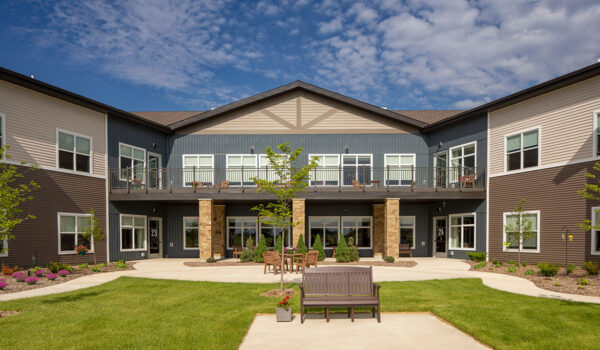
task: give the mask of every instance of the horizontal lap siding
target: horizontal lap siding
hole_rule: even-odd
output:
[[[574,241],[569,243],[568,260],[579,265],[583,260],[600,258],[590,256],[590,234],[583,232],[577,224],[591,217],[591,207],[599,205],[595,202],[582,199],[577,191],[583,189],[586,182],[585,172],[592,170],[593,162],[585,163],[504,176],[490,178],[489,208],[490,232],[490,257],[505,261],[517,258],[517,253],[511,253],[503,252],[503,212],[512,212],[517,205],[520,197],[526,199],[525,210],[540,210],[540,253],[521,253],[521,259],[526,262],[535,263],[542,261],[564,264],[565,260],[565,245],[561,237],[563,225],[574,234]]]
[[[79,256],[73,254],[63,255],[58,255],[58,212],[83,214],[87,214],[93,208],[102,230],[106,233],[106,187],[105,180],[89,177],[43,170],[28,171],[24,180],[33,180],[42,187],[31,193],[34,199],[21,205],[24,214],[35,214],[36,219],[28,220],[16,226],[13,232],[16,238],[8,242],[9,248],[8,257],[0,257],[0,262],[14,264],[27,267],[32,264],[32,256],[35,256],[36,265],[45,265],[52,261],[71,263],[93,262],[93,255]],[[98,262],[106,261],[106,241],[97,241],[94,245]],[[24,167],[19,167],[20,171],[26,171]]]

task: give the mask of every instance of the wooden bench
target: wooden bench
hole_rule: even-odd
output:
[[[400,244],[399,247],[399,255],[406,254],[410,255],[408,256],[411,257],[412,257],[412,250],[409,244]]]
[[[373,283],[372,267],[334,267],[318,267],[304,270],[300,287],[301,295],[301,323],[304,323],[304,308],[309,307],[325,308],[325,316],[328,323],[329,321],[329,308],[348,308],[348,315],[354,323],[354,307],[371,307],[373,317],[377,316],[377,321],[380,322],[380,285]]]

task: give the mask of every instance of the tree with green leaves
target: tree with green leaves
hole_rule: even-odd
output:
[[[278,251],[281,255],[283,251],[283,245],[281,235],[278,235],[275,244],[274,249]]]
[[[98,218],[95,216],[95,212],[93,208],[88,212],[90,213],[89,224],[82,233],[83,238],[91,242],[91,241],[98,242],[104,240],[105,234],[101,227],[100,227]],[[94,252],[94,265],[97,265],[96,254]],[[91,249],[91,246],[86,248]]]
[[[301,233],[298,239],[296,247],[297,247],[297,253],[300,254],[306,254],[308,251],[308,249],[306,245],[305,244],[304,239],[302,234]]]
[[[257,248],[255,249],[254,256],[254,262],[263,263],[264,259],[263,254],[268,251],[268,249],[266,245],[266,241],[265,237],[261,234]]]
[[[591,172],[586,172],[585,175],[590,181],[585,184],[585,188],[582,190],[578,190],[578,194],[580,194],[583,199],[598,202],[600,201],[600,180],[597,175]],[[586,219],[577,225],[585,232],[587,232],[593,229],[600,229],[600,220],[593,222],[590,220]],[[600,162],[596,162],[593,167],[593,169],[596,173],[600,173]]]
[[[507,248],[517,246],[518,252],[518,267],[521,268],[521,249],[524,242],[534,237],[537,233],[533,226],[533,222],[529,218],[529,216],[524,209],[525,199],[521,198],[518,205],[511,214],[507,217],[506,224],[504,227],[506,239],[507,241],[503,243]]]
[[[289,143],[284,143],[277,146],[279,153],[275,152],[271,147],[267,147],[265,151],[268,167],[259,170],[259,176],[252,178],[257,186],[257,192],[262,192],[270,194],[276,197],[276,201],[273,201],[266,204],[260,204],[252,208],[265,223],[281,230],[290,229],[301,223],[299,222],[293,222],[293,217],[292,200],[305,191],[308,186],[309,175],[311,171],[317,167],[317,159],[310,159],[308,164],[300,166],[297,164],[302,151],[301,147],[295,150],[290,147]],[[282,272],[280,283],[281,290],[283,290],[283,274]],[[281,241],[281,248],[283,252],[283,241]],[[282,267],[284,263],[283,253],[282,255]]]
[[[338,262],[349,262],[350,260],[350,251],[348,247],[345,239],[343,235],[341,235],[335,252],[336,260]]]
[[[322,235],[318,234],[317,233],[313,246],[313,250],[319,251],[318,252],[318,261],[323,261],[325,258],[325,254],[322,242],[320,236]]]
[[[16,226],[26,220],[35,219],[35,215],[31,214],[22,215],[23,211],[20,207],[21,204],[34,198],[31,194],[31,192],[41,187],[33,180],[26,182],[22,180],[25,176],[27,172],[38,170],[35,166],[27,167],[27,171],[23,172],[16,166],[5,162],[9,157],[7,153],[9,146],[4,146],[0,148],[0,241],[6,241],[15,238],[13,231]]]

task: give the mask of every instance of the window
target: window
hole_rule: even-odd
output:
[[[451,169],[450,174],[451,174],[450,181],[453,182],[458,182],[460,179],[460,177],[470,175],[475,172],[476,162],[476,143],[474,142],[472,143],[466,144],[451,148],[450,149],[450,165]]]
[[[265,237],[266,245],[269,248],[280,248],[275,246],[278,237],[282,234],[282,229],[278,227],[277,228],[273,226],[261,221],[260,224],[260,235]],[[282,243],[287,247],[293,246],[293,243],[291,241],[291,237],[290,235],[291,229],[289,226],[285,228],[284,242]]]
[[[93,252],[93,238],[88,239],[84,239],[82,234],[86,231],[84,230],[91,225],[90,220],[90,214],[76,214],[58,213],[59,231],[59,254],[76,254],[76,246],[83,245]]]
[[[199,217],[183,217],[184,241],[184,249],[198,249],[199,247]]]
[[[58,145],[58,167],[62,169],[72,170],[82,172],[91,173],[91,138],[62,131],[57,131]]]
[[[255,186],[255,182],[251,179],[257,176],[257,155],[228,155],[226,157],[227,179],[230,183],[231,186],[241,186],[243,181],[244,186]]]
[[[524,132],[506,137],[506,170],[509,171],[528,168],[531,167],[535,167],[539,165],[539,129]]]
[[[593,123],[594,127],[594,148],[595,146],[594,154],[596,157],[600,156],[600,112],[595,112],[594,115],[594,119]]]
[[[347,243],[349,244],[351,237],[355,245],[359,248],[371,248],[372,226],[372,217],[342,217],[342,232]]]
[[[121,215],[121,251],[142,251],[146,250],[146,216],[136,215]]]
[[[7,240],[0,240],[0,257],[7,257],[8,255],[8,247]]]
[[[400,216],[400,244],[409,244],[412,250],[414,248],[415,236],[415,221],[416,221],[414,216]]]
[[[214,173],[214,159],[213,155],[183,155],[183,161],[184,177],[183,179],[185,188],[193,186],[194,182],[209,185],[213,185]]]
[[[251,236],[254,241],[255,247],[257,244],[257,217],[227,217],[227,236],[228,248],[231,249],[235,246],[239,246],[246,247],[246,242]]]
[[[2,114],[0,114],[0,147],[2,147],[6,145],[6,140],[5,121],[5,116]]]
[[[344,154],[342,157],[343,179],[343,185],[352,186],[353,184],[352,180],[356,180],[363,184],[370,184],[372,176],[371,172],[372,170],[372,155],[369,154],[365,155],[353,155]]]
[[[525,225],[529,225],[532,234],[521,242],[519,242],[519,236],[518,231],[507,233],[505,229],[503,229],[503,242],[509,243],[509,247],[503,246],[503,251],[518,251],[520,244],[521,248],[521,252],[539,252],[539,221],[540,211],[527,211],[523,213],[521,225],[518,224],[519,216],[512,213],[504,213],[504,228],[508,227],[516,230],[520,229],[522,233]]]
[[[120,180],[125,181],[136,181],[144,182],[144,171],[146,159],[146,152],[144,149],[120,143],[119,145],[120,149]]]
[[[591,231],[591,255],[600,255],[600,229],[592,228]],[[592,220],[592,225],[597,226],[595,227],[600,227],[600,207],[591,207],[592,212],[591,216]]]
[[[260,154],[258,158],[259,162],[259,167],[258,178],[270,181],[279,180],[280,183],[284,183],[291,179],[289,177],[289,171],[285,171],[283,179],[277,176],[276,172],[273,168],[266,154]]]
[[[414,168],[416,164],[416,154],[385,154],[384,157],[385,174],[384,174],[386,186],[410,186],[414,178]]]
[[[470,214],[460,214],[450,215],[450,249],[465,250],[475,250],[475,213]]]
[[[310,185],[327,186],[338,186],[339,182],[340,168],[339,170],[340,158],[338,154],[311,154],[308,159],[314,159],[318,157],[316,161],[318,165],[315,170],[312,171],[310,175]]]
[[[323,244],[324,248],[330,248],[337,247],[338,242],[339,230],[339,217],[309,217],[310,224],[309,239],[311,249],[313,245],[317,236],[320,236]]]

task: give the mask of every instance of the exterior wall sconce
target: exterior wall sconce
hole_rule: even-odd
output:
[[[157,148],[157,143],[155,142],[152,143],[152,148],[155,149]]]
[[[346,208],[345,207],[344,212],[346,215],[349,213],[349,210]]]
[[[349,152],[349,146],[347,145],[345,145],[344,149],[346,154],[347,153]]]
[[[438,145],[438,150],[442,150],[441,149],[443,145],[443,143],[441,140]]]
[[[250,146],[250,153],[253,154],[254,154],[254,146]]]
[[[154,215],[158,214],[159,213],[159,209],[157,208],[153,208],[152,211]]]

